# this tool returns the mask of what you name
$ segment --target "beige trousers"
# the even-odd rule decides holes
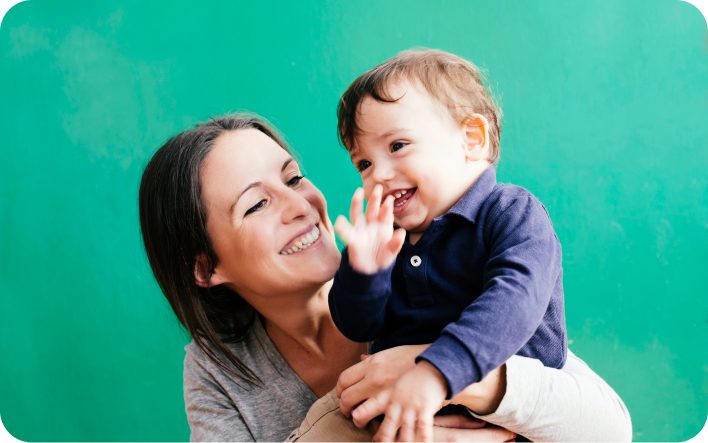
[[[380,420],[374,419],[363,429],[357,428],[351,419],[343,416],[339,406],[339,399],[336,395],[336,391],[332,390],[312,405],[300,427],[291,433],[286,442],[371,442],[380,425]]]

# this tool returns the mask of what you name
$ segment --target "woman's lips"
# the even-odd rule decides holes
[[[288,255],[296,253],[306,249],[312,245],[317,242],[320,237],[320,231],[317,225],[314,225],[310,230],[298,235],[295,239],[291,240],[288,244],[279,254],[284,255]]]

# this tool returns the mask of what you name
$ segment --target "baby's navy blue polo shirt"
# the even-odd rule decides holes
[[[394,264],[389,268],[373,275],[361,274],[350,267],[346,247],[329,296],[329,304],[335,324],[347,338],[360,342],[372,341],[373,353],[400,345],[433,343],[417,358],[427,360],[443,374],[449,385],[448,399],[453,397],[467,386],[480,380],[515,354],[538,359],[547,367],[563,368],[567,352],[560,245],[545,207],[528,191],[518,186],[496,183],[495,169],[490,166],[447,213],[433,220],[415,245],[405,242]]]

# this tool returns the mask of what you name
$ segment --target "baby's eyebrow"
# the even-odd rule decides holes
[[[406,128],[400,127],[398,128],[394,128],[382,134],[377,137],[379,139],[383,139],[391,136],[400,132],[406,132],[409,130]]]
[[[351,148],[353,149],[349,151],[351,163],[356,164],[356,160],[358,160],[360,150],[355,148]]]

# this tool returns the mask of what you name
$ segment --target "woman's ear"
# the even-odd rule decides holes
[[[486,118],[479,114],[471,114],[462,124],[464,149],[467,159],[474,162],[488,158],[489,143],[488,128],[488,122]]]
[[[226,281],[217,270],[212,270],[209,265],[209,261],[205,254],[201,254],[195,258],[195,262],[194,275],[197,286],[206,288],[207,287],[213,287],[226,282]]]

